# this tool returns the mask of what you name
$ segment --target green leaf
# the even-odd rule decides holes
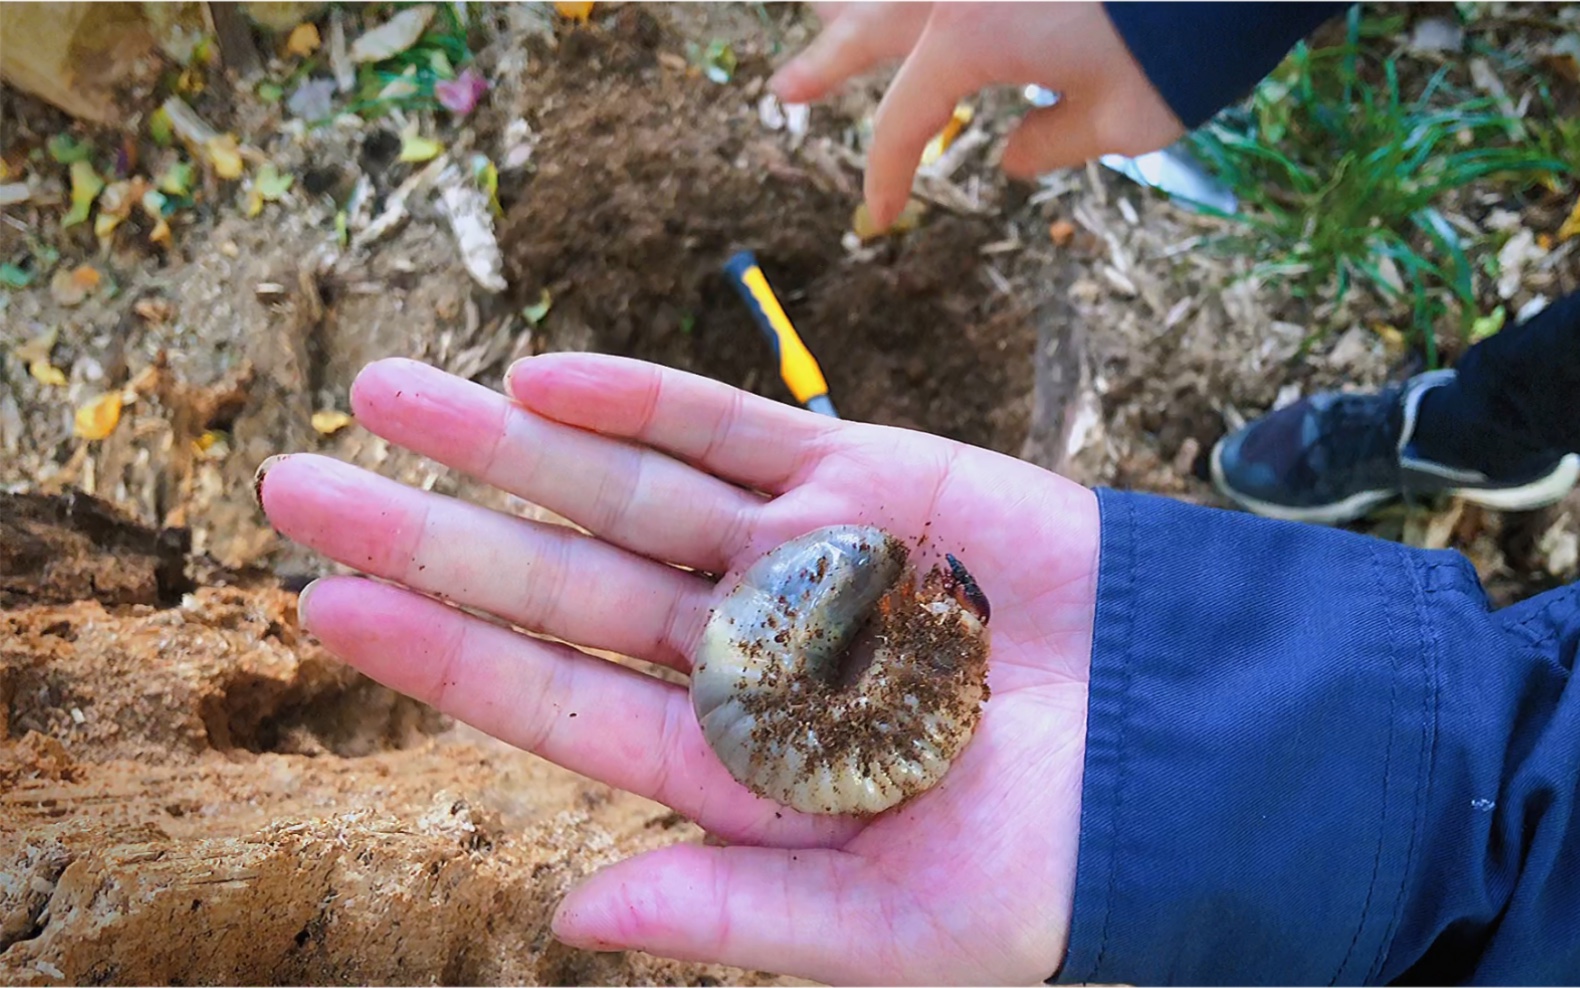
[[[523,316],[531,325],[536,326],[545,318],[552,306],[552,299],[549,290],[545,288],[541,293],[538,303],[525,307],[521,310]]]
[[[12,289],[24,289],[33,283],[34,277],[31,273],[12,263],[0,264],[0,285]]]
[[[94,149],[90,143],[76,141],[70,134],[60,133],[49,139],[47,146],[48,152],[57,163],[69,165],[81,161],[86,161],[92,156]]]
[[[472,173],[475,181],[488,195],[492,211],[497,215],[503,215],[503,211],[498,199],[498,186],[499,182],[497,168],[487,156],[479,153],[473,155],[471,159]]]
[[[170,147],[174,139],[173,125],[168,114],[164,108],[160,107],[151,114],[148,126],[150,136],[159,147]]]
[[[715,83],[724,84],[730,81],[737,67],[737,59],[729,43],[721,39],[713,39],[701,57],[701,66],[705,75]]]
[[[1472,323],[1469,335],[1470,341],[1474,343],[1494,335],[1503,328],[1506,318],[1506,308],[1500,304],[1492,313],[1475,318]]]
[[[282,197],[292,186],[295,177],[289,174],[281,174],[272,162],[261,166],[254,179],[254,186],[263,200],[273,202]]]
[[[268,104],[278,103],[283,96],[284,90],[280,84],[273,82],[263,82],[258,85],[256,92],[259,99]]]
[[[176,160],[156,179],[156,184],[159,190],[172,196],[184,196],[191,190],[194,173],[194,165],[182,160]]]

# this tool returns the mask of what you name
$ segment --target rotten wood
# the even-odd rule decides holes
[[[1049,289],[1033,315],[1038,333],[1034,358],[1034,397],[1027,438],[1020,453],[1021,458],[1051,471],[1062,472],[1074,451],[1070,449],[1072,428],[1076,424],[1081,397],[1090,380],[1083,318],[1070,297],[1070,289],[1079,273],[1078,265],[1067,263],[1055,267]]]
[[[73,490],[56,495],[0,493],[0,608],[95,599],[107,605],[142,604],[167,607],[194,588],[185,571],[191,542],[188,530],[175,528],[155,529],[139,524],[107,502]]]
[[[240,7],[233,3],[208,3],[207,8],[210,20],[214,27],[217,41],[223,63],[235,72],[240,79],[247,79],[260,73],[263,67],[262,59],[255,43],[248,19]]]

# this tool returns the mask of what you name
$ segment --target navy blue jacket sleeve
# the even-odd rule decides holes
[[[1493,612],[1468,560],[1457,553],[1422,551],[1338,530],[1279,522],[1142,495],[1105,492],[1078,869],[1070,947],[1058,982],[1147,984],[1577,983],[1580,978],[1580,821],[1574,818],[1580,751],[1580,695],[1570,682],[1580,631],[1580,594],[1572,585]]]
[[[1106,2],[1104,8],[1120,36],[1153,85],[1187,129],[1193,129],[1252,90],[1303,37],[1350,5],[1339,3],[1202,3]]]

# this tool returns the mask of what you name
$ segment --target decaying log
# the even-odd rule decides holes
[[[73,490],[57,495],[0,493],[0,608],[95,599],[107,605],[145,604],[163,606],[174,604],[193,587],[185,572],[191,544],[190,533],[184,529],[154,529],[140,524],[104,501]]]

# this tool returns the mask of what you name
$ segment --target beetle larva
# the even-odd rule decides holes
[[[694,658],[690,694],[708,742],[735,779],[757,794],[803,812],[826,814],[876,814],[936,785],[974,734],[987,696],[988,604],[975,582],[953,556],[918,582],[906,546],[881,528],[843,524],[819,529],[780,545],[748,568],[712,613]]]

